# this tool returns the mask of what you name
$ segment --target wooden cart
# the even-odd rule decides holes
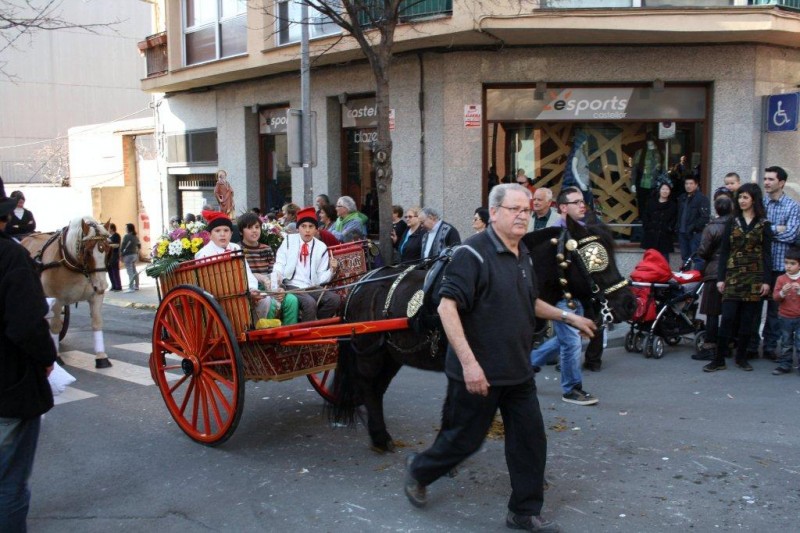
[[[182,263],[175,271],[158,278],[160,304],[154,320],[152,338],[153,348],[149,362],[151,373],[173,418],[184,432],[195,441],[212,446],[225,442],[235,431],[242,412],[244,400],[244,382],[266,380],[281,381],[305,375],[315,390],[327,401],[335,401],[331,388],[338,355],[338,339],[361,333],[407,328],[407,318],[363,323],[342,323],[338,317],[261,330],[254,329],[243,256],[240,251]],[[348,286],[367,271],[366,243],[352,243],[329,248],[340,264],[336,278],[328,286],[344,297]]]

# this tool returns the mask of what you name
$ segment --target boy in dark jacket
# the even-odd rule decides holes
[[[0,531],[25,532],[30,498],[28,486],[40,427],[40,417],[53,406],[53,398],[47,377],[56,358],[56,350],[49,333],[49,328],[45,319],[48,308],[40,281],[26,250],[5,232],[8,218],[17,204],[17,200],[7,198],[0,178]]]

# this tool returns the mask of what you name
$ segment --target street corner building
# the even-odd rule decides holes
[[[582,188],[614,231],[623,252],[636,236],[642,202],[663,172],[696,175],[706,195],[721,185],[725,173],[736,172],[746,181],[760,177],[763,167],[777,164],[787,169],[791,182],[800,177],[797,94],[800,83],[800,1],[706,0],[671,2],[656,0],[547,0],[513,3],[477,3],[465,0],[429,0],[408,4],[395,34],[389,123],[393,146],[393,202],[404,206],[423,205],[434,207],[463,234],[469,234],[473,208],[484,205],[494,182],[511,181],[521,168],[537,187],[550,187],[556,195],[565,180]],[[226,169],[240,211],[254,206],[272,212],[288,201],[303,202],[303,171],[288,164],[287,110],[300,107],[300,24],[300,4],[290,1],[163,0],[155,5],[156,32],[139,43],[148,71],[141,88],[158,96],[155,131],[160,132],[164,203],[171,215],[199,211],[204,203],[212,204],[216,170]],[[351,37],[340,40],[342,29],[311,8],[311,108],[316,114],[316,165],[313,170],[313,194],[349,195],[371,219],[369,233],[377,233],[377,194],[373,158],[377,120],[374,77],[362,51]]]

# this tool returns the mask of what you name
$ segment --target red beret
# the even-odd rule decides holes
[[[225,226],[232,230],[233,226],[232,222],[224,212],[203,210],[201,214],[208,224],[206,228],[210,233],[215,227]]]
[[[297,221],[296,223],[298,228],[304,222],[310,222],[316,226],[318,225],[318,221],[315,209],[312,207],[307,207],[297,212]]]

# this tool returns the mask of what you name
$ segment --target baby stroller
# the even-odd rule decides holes
[[[637,299],[637,309],[630,322],[631,327],[625,338],[625,349],[629,352],[644,352],[645,357],[659,359],[663,357],[665,344],[672,346],[677,345],[682,339],[691,337],[696,346],[704,341],[704,323],[695,318],[703,286],[701,273],[696,270],[687,270],[691,260],[684,264],[680,272],[673,272],[662,255],[655,250],[646,250],[643,258],[631,274],[632,289]]]

